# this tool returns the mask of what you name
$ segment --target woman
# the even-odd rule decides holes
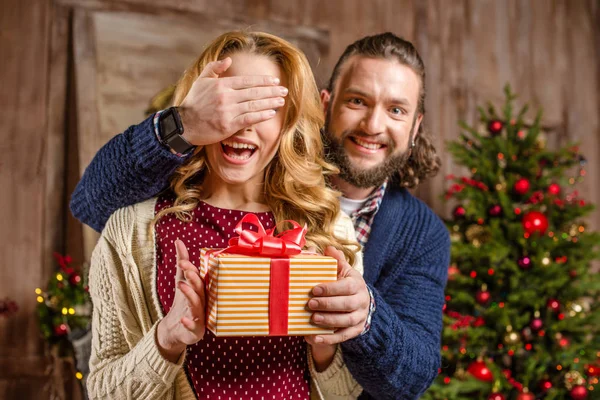
[[[362,272],[362,264],[351,221],[339,213],[338,193],[326,187],[323,176],[337,171],[324,161],[319,129],[324,124],[317,87],[305,56],[288,42],[269,34],[229,32],[213,41],[179,81],[173,102],[185,112],[188,91],[210,62],[229,63],[222,79],[251,75],[272,75],[290,90],[285,101],[281,98],[274,117],[240,131],[228,138],[197,148],[192,156],[173,176],[170,189],[157,198],[119,210],[111,217],[93,254],[89,285],[94,305],[92,357],[87,385],[90,397],[125,398],[309,398],[311,382],[314,396],[335,398],[359,394],[361,389],[349,374],[336,347],[323,345],[309,349],[307,362],[306,345],[302,337],[216,337],[205,329],[204,286],[196,269],[202,247],[225,247],[238,221],[249,212],[256,214],[266,228],[275,227],[276,222],[291,219],[308,226],[307,245],[340,259],[345,258]]]

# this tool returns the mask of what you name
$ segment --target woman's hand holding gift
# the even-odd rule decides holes
[[[195,343],[201,340],[205,333],[205,294],[204,283],[200,277],[198,269],[189,260],[189,254],[183,242],[178,239],[175,243],[177,255],[176,289],[173,303],[168,313],[159,323],[157,329],[157,343],[161,353],[165,359],[175,363],[187,346]]]

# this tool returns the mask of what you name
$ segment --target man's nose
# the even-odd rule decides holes
[[[366,133],[370,135],[376,135],[384,132],[385,128],[384,120],[385,116],[382,110],[377,107],[373,107],[375,108],[371,108],[362,121],[362,130]]]

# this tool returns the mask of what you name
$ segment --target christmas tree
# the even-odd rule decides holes
[[[458,164],[465,167],[469,174],[461,177],[449,176],[450,185],[444,197],[457,204],[447,225],[452,239],[452,258],[446,295],[442,344],[442,365],[435,383],[425,395],[424,399],[547,399],[600,399],[598,376],[600,372],[600,311],[598,307],[600,278],[590,271],[590,263],[600,255],[600,235],[587,230],[584,219],[594,208],[581,199],[573,186],[584,180],[586,161],[576,146],[570,145],[557,151],[547,150],[541,137],[540,113],[529,126],[524,120],[528,107],[514,111],[515,95],[505,87],[506,101],[500,114],[492,105],[480,109],[481,127],[473,127],[463,123],[460,139],[449,144],[449,150]]]
[[[57,357],[74,357],[76,362],[76,379],[84,380],[89,370],[88,364],[91,348],[91,310],[92,306],[87,286],[84,280],[83,268],[73,266],[71,257],[55,253],[54,255],[59,267],[58,271],[50,278],[46,290],[35,288],[39,326],[41,334],[48,344],[51,354]]]

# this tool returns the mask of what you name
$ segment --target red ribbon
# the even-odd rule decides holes
[[[292,223],[293,228],[274,236],[274,228],[266,230],[256,215],[249,212],[236,226],[235,231],[239,236],[230,239],[226,248],[210,254],[214,255],[222,253],[237,254],[252,256],[266,256],[271,258],[270,267],[269,312],[269,335],[287,335],[288,326],[289,292],[290,256],[300,254],[306,242],[305,237],[307,231],[306,226],[302,227],[295,221],[290,220],[282,221]],[[243,229],[244,223],[254,226],[258,230]]]

